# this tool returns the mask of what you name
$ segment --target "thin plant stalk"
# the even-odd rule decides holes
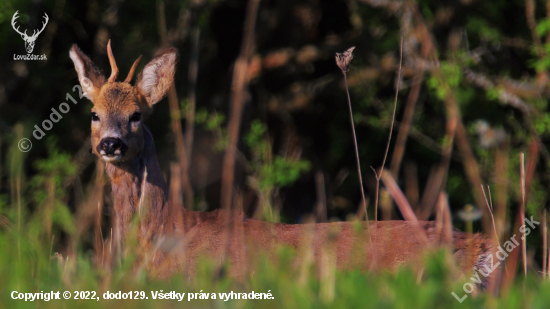
[[[358,174],[361,191],[362,199],[362,211],[364,214],[367,221],[368,221],[368,214],[366,210],[366,206],[367,206],[362,176],[359,156],[358,149],[358,145],[353,117],[353,114],[351,102],[349,90],[347,79],[346,72],[343,72],[346,88],[350,118],[352,131],[355,150],[357,168],[358,170]],[[359,218],[362,219],[363,215]]]
[[[367,229],[369,237],[370,244],[373,249],[374,257],[374,264],[377,260],[376,251],[374,248],[374,243],[372,239],[372,235],[368,218],[366,196],[365,198],[364,188],[361,171],[360,161],[359,157],[358,146],[353,117],[353,114],[349,89],[349,85],[347,80],[347,76],[346,72],[348,71],[349,63],[353,57],[352,53],[355,48],[356,47],[352,47],[342,53],[336,53],[335,57],[337,65],[341,70],[343,74],[345,83],[348,102],[349,111],[355,149],[356,160],[357,166],[363,205],[360,209],[360,212],[364,212]],[[363,213],[359,217],[360,221],[363,217]]]
[[[380,173],[377,173],[375,169],[371,167],[374,172],[377,181],[376,184],[375,200],[374,209],[374,216],[375,222],[377,221],[378,205],[379,195],[379,191],[380,179],[383,172],[389,150],[390,145],[393,131],[397,102],[400,84],[401,78],[402,65],[403,51],[403,37],[401,37],[400,44],[400,58],[397,77],[396,88],[394,102],[393,110],[390,127],[390,130],[386,147],[383,160],[381,167]]]
[[[525,164],[524,166],[525,157],[524,153],[520,153],[520,179],[521,201],[521,210],[520,214],[521,218],[521,224],[523,224],[525,217]],[[526,244],[526,233],[521,237],[522,241],[522,259],[523,265],[524,275],[526,278],[527,271],[527,267]]]
[[[198,21],[196,20],[196,24],[191,35],[191,54],[189,62],[188,81],[189,86],[188,101],[188,105],[186,113],[186,131],[185,140],[187,151],[187,163],[190,167],[191,162],[194,132],[194,128],[196,105],[196,91],[198,75],[200,39],[200,28],[198,25]]]
[[[189,156],[186,150],[180,119],[181,119],[181,113],[178,101],[178,97],[174,83],[170,88],[168,94],[168,98],[171,120],[171,126],[174,137],[177,158],[181,167],[182,181],[185,194],[185,207],[190,210],[194,210],[194,195],[192,186],[189,177],[189,167],[188,160]],[[161,39],[161,43],[163,47],[167,47],[169,43],[167,36],[167,29],[165,15],[165,8],[163,0],[157,3],[157,19],[159,31],[159,35]]]
[[[383,182],[399,209],[402,215],[406,221],[410,222],[413,227],[413,231],[416,235],[417,239],[423,244],[431,246],[431,242],[430,241],[422,229],[417,218],[405,196],[398,186],[390,172],[386,171],[380,175]]]
[[[498,244],[500,245],[500,240],[499,242],[498,234],[496,228],[495,222],[493,214],[492,203],[492,198],[490,202],[488,200],[484,188],[482,184],[481,187],[486,204],[490,214],[496,239]],[[488,185],[489,197],[490,199],[490,188]]]
[[[543,267],[543,278],[545,279],[547,276],[547,258],[548,254],[547,241],[547,216],[546,209],[544,209],[543,216],[543,262],[542,260]]]
[[[495,211],[493,209],[493,205],[491,193],[490,187],[488,184],[487,189],[488,187],[489,202],[491,207],[491,211]]]
[[[249,0],[247,5],[241,45],[240,53],[235,63],[232,81],[230,103],[230,113],[227,127],[228,133],[228,142],[223,160],[222,175],[221,200],[222,209],[230,210],[233,200],[233,192],[236,154],[237,152],[237,145],[242,118],[242,113],[246,99],[245,90],[249,83],[248,70],[249,61],[252,56],[254,51],[255,29],[259,4],[260,0]]]
[[[360,162],[355,126],[353,117],[353,113],[349,89],[349,85],[347,79],[347,73],[350,63],[353,58],[353,51],[356,47],[352,47],[341,53],[336,53],[335,57],[337,66],[341,69],[342,73],[343,73],[346,90],[349,111],[351,128],[353,137],[355,154],[361,193],[362,197],[362,205],[359,211],[359,219],[363,219],[363,214],[368,223],[368,214],[366,210],[367,204],[365,195]]]
[[[413,84],[406,102],[404,113],[397,135],[397,139],[394,148],[390,165],[390,169],[392,173],[397,179],[402,160],[404,155],[406,144],[411,127],[411,123],[412,123],[416,105],[419,98],[420,90],[422,86],[422,81],[424,77],[424,69],[419,69],[420,72],[416,73],[413,79]]]
[[[546,222],[545,231],[546,239],[545,246],[546,258],[544,262],[545,266],[546,264],[546,269],[547,271],[545,275],[545,279],[546,278],[550,277],[550,275],[548,274],[550,266],[550,254],[548,254],[550,249],[548,247],[548,240],[549,236],[548,231],[548,224],[547,217],[545,217],[545,224]],[[545,213],[546,215],[546,211],[545,209]]]

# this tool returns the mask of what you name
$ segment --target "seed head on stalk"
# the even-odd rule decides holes
[[[364,189],[362,177],[358,150],[358,146],[353,117],[353,113],[349,91],[349,86],[347,80],[347,76],[346,72],[348,71],[349,65],[353,57],[353,51],[356,47],[351,47],[342,53],[336,53],[335,56],[337,66],[341,69],[343,74],[346,88],[350,118],[351,125],[354,143],[357,167],[360,186],[362,199],[362,205],[359,210],[358,214],[361,219],[365,216],[368,222],[368,216],[366,210],[367,204]]]
[[[353,54],[352,54],[355,47],[351,47],[342,53],[336,53],[335,57],[336,59],[337,66],[341,69],[344,74],[348,71],[349,65],[351,61],[353,58]]]

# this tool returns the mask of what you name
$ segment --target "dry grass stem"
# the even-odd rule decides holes
[[[550,277],[548,273],[550,270],[549,271],[550,263],[550,256],[549,252],[550,248],[548,248],[548,240],[549,236],[548,231],[548,222],[546,216],[545,219],[545,224],[546,222],[545,230],[546,240],[545,244],[546,248],[545,250],[546,254],[546,258],[544,262],[545,263],[547,272],[546,273],[546,278]],[[545,215],[546,213],[546,208],[545,210]]]
[[[547,214],[546,209],[544,209],[543,214],[543,232],[542,230],[543,236],[543,256],[542,260],[543,268],[543,278],[547,278],[547,259],[548,253],[547,232]]]
[[[391,174],[387,171],[383,171],[380,177],[388,191],[392,197],[402,214],[406,221],[410,221],[415,228],[413,229],[418,239],[423,243],[430,244],[430,243],[426,235],[421,228],[418,222],[417,218],[412,209],[405,196],[398,186]]]
[[[498,235],[496,228],[495,221],[493,214],[493,211],[492,198],[490,202],[488,201],[486,193],[482,184],[481,187],[489,213],[491,216],[491,218],[495,235],[496,240],[499,245],[500,245],[500,243]],[[488,186],[489,196],[490,198],[490,187]]]
[[[325,179],[322,170],[318,170],[315,174],[315,179],[317,198],[316,211],[315,209],[316,218],[316,222],[327,222],[327,206],[325,184]]]
[[[416,214],[418,214],[419,193],[418,172],[416,164],[412,163],[406,163],[404,167],[404,172],[405,178],[404,176],[405,186],[405,193],[408,200]],[[391,173],[395,176],[393,172]]]
[[[525,161],[525,157],[524,153],[520,153],[520,180],[521,202],[521,209],[520,214],[521,224],[523,224],[525,217]],[[524,276],[528,275],[527,274],[527,266],[526,243],[526,236],[525,234],[521,237],[522,241],[522,260],[523,264]]]
[[[362,210],[359,217],[362,218],[364,214],[368,222],[368,216],[366,208],[366,200],[364,192],[364,188],[362,179],[359,155],[354,123],[350,96],[349,91],[349,86],[347,80],[347,76],[346,72],[348,71],[349,64],[352,58],[353,58],[352,53],[355,47],[351,47],[343,53],[336,53],[336,62],[339,68],[341,69],[344,76],[348,100],[349,109],[355,148],[356,158],[359,178],[361,189],[363,204]],[[389,135],[380,172],[378,174],[375,169],[371,167],[375,175],[377,181],[375,194],[374,217],[375,222],[377,221],[378,213],[379,188],[380,182],[380,176],[383,172],[388,153],[393,131],[396,109],[398,95],[401,78],[403,51],[403,39],[401,36],[400,45],[400,58],[397,77],[396,86],[395,97]]]
[[[223,209],[231,209],[231,205],[233,200],[233,192],[236,154],[243,109],[245,98],[245,89],[248,84],[248,72],[249,62],[254,50],[254,31],[259,4],[259,0],[249,0],[247,6],[244,25],[242,42],[240,54],[235,63],[232,80],[230,106],[230,112],[228,126],[228,143],[224,157],[222,172],[221,205]]]
[[[391,161],[390,168],[393,175],[397,178],[403,157],[408,136],[411,129],[411,125],[414,114],[416,104],[418,100],[424,74],[422,69],[413,79],[415,81],[409,93],[406,104],[404,113],[398,133]]]
[[[173,83],[168,93],[168,98],[170,110],[171,122],[171,126],[174,136],[176,152],[179,164],[181,166],[182,182],[185,194],[185,207],[193,211],[193,195],[194,195],[191,183],[189,177],[188,155],[185,146],[181,123],[181,113],[175,86]],[[167,30],[165,16],[164,2],[159,1],[157,7],[159,31],[162,46],[168,47]]]
[[[452,220],[450,208],[448,202],[448,197],[446,193],[440,192],[438,200],[438,207],[442,214],[443,228],[444,230],[445,242],[448,246],[452,247],[453,235],[452,237],[453,229]]]
[[[342,71],[344,78],[345,83],[351,124],[355,151],[357,168],[363,207],[360,207],[358,218],[362,220],[364,215],[365,217],[371,248],[374,248],[374,243],[372,239],[370,226],[368,218],[367,207],[367,203],[365,195],[360,163],[357,138],[356,134],[350,95],[346,72],[347,72],[350,62],[353,57],[352,53],[355,47],[351,47],[343,53],[336,53],[336,62],[338,66]],[[376,263],[376,252],[374,249],[374,263]]]
[[[390,128],[390,132],[389,133],[383,160],[381,166],[380,173],[376,174],[376,170],[374,170],[377,181],[375,196],[374,212],[375,222],[377,219],[378,205],[379,185],[381,176],[384,171],[384,167],[387,159],[393,131],[397,102],[399,91],[400,84],[401,80],[402,62],[403,58],[403,37],[401,37],[400,42],[400,57],[397,77],[396,84],[395,96]]]
[[[347,72],[349,68],[350,61],[354,58],[352,53],[355,47],[351,47],[342,53],[336,53],[335,57],[337,65],[341,70],[343,74],[346,88],[350,118],[351,125],[355,151],[357,170],[358,168],[358,176],[360,185],[360,189],[362,198],[362,206],[359,212],[359,219],[363,219],[364,215],[368,223],[368,214],[366,210],[367,204],[365,195],[360,162],[356,133],[353,116],[353,112],[351,102],[348,83],[347,78]]]
[[[96,162],[96,172],[95,187],[94,189],[97,200],[97,209],[95,221],[94,232],[94,248],[96,256],[103,256],[103,237],[101,225],[102,225],[102,216],[104,204],[104,173],[105,169],[103,161],[98,159]]]
[[[188,164],[191,164],[191,160],[194,135],[194,128],[196,105],[196,91],[198,75],[200,38],[200,29],[198,25],[195,25],[191,35],[191,56],[189,62],[188,81],[189,87],[189,91],[187,99],[188,103],[186,114],[186,130],[185,139],[187,150],[188,160]],[[198,24],[198,21],[194,22]]]
[[[509,164],[509,143],[507,142],[496,149],[495,158],[495,164],[496,168],[494,176],[494,182],[496,187],[494,208],[493,211],[497,228],[499,239],[503,237],[503,233],[506,219],[506,211],[508,199],[509,182],[508,178]],[[489,193],[489,197],[491,197],[491,193]]]

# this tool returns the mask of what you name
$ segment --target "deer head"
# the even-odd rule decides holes
[[[19,27],[18,25],[16,29],[16,19],[20,17],[16,14],[18,14],[18,11],[16,11],[13,16],[11,22],[13,29],[18,33],[19,33],[25,42],[25,46],[27,53],[31,54],[33,50],[35,45],[35,41],[40,33],[44,30],[49,20],[48,14],[44,13],[45,22],[42,23],[42,29],[37,32],[36,31],[38,30],[33,30],[33,34],[29,37],[26,33],[27,29],[23,32],[19,32]]]
[[[94,105],[91,113],[92,121],[92,146],[93,152],[105,161],[117,165],[141,156],[144,146],[144,132],[145,128],[142,122],[150,113],[153,105],[160,101],[165,95],[173,82],[176,64],[178,56],[176,48],[169,48],[148,63],[138,77],[134,87],[130,83],[141,56],[134,63],[126,79],[122,82],[116,82],[118,70],[111,48],[111,41],[108,42],[107,51],[111,67],[111,75],[107,80],[87,56],[74,44],[70,51],[70,56],[75,66],[84,94]]]

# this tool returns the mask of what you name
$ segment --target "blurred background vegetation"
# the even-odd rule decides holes
[[[526,214],[542,222],[549,198],[550,172],[550,113],[547,102],[550,95],[550,2],[538,0],[513,1],[293,0],[261,0],[254,29],[254,50],[248,64],[235,184],[243,194],[243,206],[249,216],[290,223],[299,223],[312,213],[317,221],[344,220],[360,212],[361,199],[343,77],[334,60],[334,54],[356,46],[348,75],[366,193],[370,201],[367,213],[372,220],[376,181],[371,167],[381,167],[391,123],[401,36],[403,40],[403,62],[396,117],[386,167],[393,174],[420,219],[434,219],[436,199],[441,192],[447,193],[455,227],[465,229],[465,221],[477,217],[463,214],[469,203],[482,215],[473,228],[491,235],[495,231],[500,240],[510,235],[520,207],[520,153],[525,153]],[[154,135],[161,168],[168,180],[174,165],[181,163],[175,141],[185,137],[186,152],[191,153],[189,170],[181,174],[192,186],[185,189],[188,209],[211,210],[219,207],[223,152],[227,144],[231,89],[235,59],[240,55],[247,1],[235,0],[146,1],[98,0],[74,1],[57,0],[35,1],[0,1],[0,223],[0,232],[25,229],[27,240],[49,253],[63,250],[76,234],[83,253],[91,247],[93,214],[100,198],[103,235],[108,235],[110,194],[96,195],[101,166],[90,152],[90,102],[83,98],[76,105],[66,100],[78,80],[67,50],[75,43],[108,75],[110,70],[105,48],[110,38],[121,75],[126,74],[136,57],[144,55],[138,71],[166,45],[177,47],[180,54],[176,75],[177,104],[159,103],[146,123]],[[14,12],[18,11],[20,29],[39,29],[47,12],[50,22],[37,39],[33,54],[47,55],[47,61],[14,61],[14,55],[26,55],[23,41],[10,25]],[[39,141],[31,135],[35,125],[40,125],[61,102],[69,102],[72,109]],[[542,228],[528,238],[528,258],[531,272],[541,277],[543,248]],[[378,220],[401,219],[386,191],[381,188]],[[32,150],[23,154],[16,145],[23,136],[32,140]],[[481,185],[492,201],[493,209],[488,210]],[[178,133],[173,129],[176,122],[184,129]],[[5,250],[12,243],[5,239],[2,244]],[[489,212],[494,214],[494,230]]]

